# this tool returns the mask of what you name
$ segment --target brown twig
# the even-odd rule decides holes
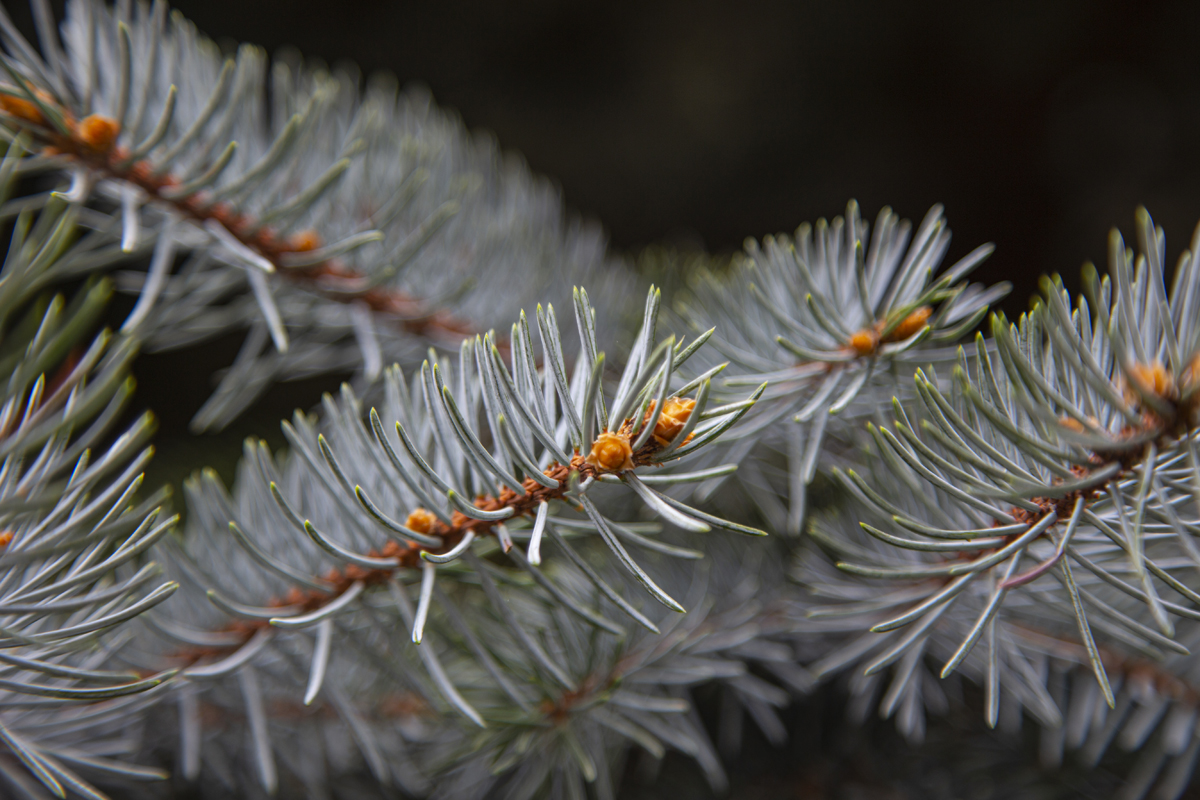
[[[172,174],[159,174],[148,160],[130,161],[128,149],[115,143],[120,130],[114,120],[95,114],[79,122],[48,95],[39,91],[39,97],[63,116],[66,134],[49,125],[38,108],[29,101],[7,94],[0,94],[0,111],[6,112],[10,125],[27,131],[42,144],[43,155],[64,157],[108,178],[132,184],[158,202],[201,224],[211,220],[225,228],[236,240],[273,264],[281,278],[339,303],[360,302],[375,312],[394,317],[399,327],[408,332],[457,342],[476,332],[476,327],[445,309],[429,309],[421,299],[394,288],[378,287],[355,290],[367,277],[350,269],[339,259],[329,259],[307,267],[284,267],[283,255],[312,251],[323,244],[317,234],[308,230],[285,239],[250,215],[240,212],[227,202],[212,202],[210,193],[203,190],[183,197],[169,197],[164,191],[180,186],[180,180]]]
[[[271,599],[267,606],[294,609],[299,613],[310,613],[318,610],[339,597],[358,581],[370,587],[385,584],[399,569],[419,567],[421,551],[439,554],[452,550],[469,531],[478,536],[494,535],[495,522],[471,518],[454,510],[449,524],[434,518],[422,532],[439,537],[443,544],[438,548],[424,547],[410,541],[406,544],[389,540],[381,550],[373,550],[366,554],[373,558],[395,559],[395,566],[371,568],[350,564],[342,568],[331,568],[322,578],[329,586],[328,590],[291,588],[284,597]],[[654,455],[671,441],[652,435],[648,442],[629,456],[628,463],[617,469],[607,468],[595,458],[595,448],[586,458],[576,453],[568,465],[554,463],[542,473],[557,483],[556,487],[548,487],[528,477],[522,483],[525,492],[519,494],[506,486],[496,496],[484,495],[476,498],[474,505],[482,511],[495,512],[507,508],[513,510],[506,520],[535,514],[541,503],[564,498],[571,486],[573,473],[578,481],[654,464]],[[205,659],[221,657],[242,646],[257,632],[271,627],[266,619],[242,619],[231,621],[222,631],[241,634],[239,642],[222,646],[189,648],[176,651],[173,657],[187,667]],[[656,425],[656,432],[665,432],[691,413],[691,405],[685,412],[676,407],[673,417]],[[627,443],[633,434],[632,420],[626,420],[617,433],[600,435],[616,436]],[[644,424],[653,412],[647,411]]]

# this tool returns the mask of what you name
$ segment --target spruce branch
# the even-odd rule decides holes
[[[604,262],[603,240],[592,230],[562,225],[558,200],[550,188],[501,163],[491,142],[469,138],[416,90],[400,97],[387,78],[373,78],[361,94],[358,75],[307,69],[287,56],[270,65],[259,49],[244,46],[229,60],[179,16],[167,17],[165,4],[114,10],[95,0],[70,3],[60,46],[49,15],[38,16],[42,41],[55,45],[40,55],[9,24],[6,29],[8,82],[0,90],[0,116],[8,136],[28,136],[35,152],[21,170],[71,181],[63,195],[88,210],[80,219],[133,257],[155,251],[149,273],[121,276],[121,288],[141,294],[137,328],[150,349],[178,348],[233,331],[249,331],[238,360],[192,423],[198,430],[224,426],[273,382],[359,366],[369,382],[393,359],[411,365],[428,344],[451,346],[499,321],[496,311],[528,301],[530,287],[567,289],[573,279]],[[592,286],[630,283],[621,264],[609,264]],[[20,199],[21,207],[44,202],[46,195]]]
[[[860,663],[868,677],[892,669],[881,712],[889,715],[927,684],[923,664],[929,656],[940,661],[942,678],[960,669],[985,686],[987,721],[996,726],[1004,701],[1027,709],[1049,732],[1071,727],[1070,740],[1093,760],[1101,756],[1132,703],[1145,707],[1122,739],[1139,748],[1174,695],[1186,706],[1190,691],[1169,679],[1148,681],[1138,664],[1163,663],[1162,677],[1189,672],[1200,598],[1194,581],[1197,516],[1197,391],[1193,363],[1200,355],[1196,319],[1184,312],[1200,301],[1192,254],[1184,254],[1168,292],[1162,267],[1163,237],[1143,209],[1138,212],[1142,253],[1135,256],[1114,231],[1108,278],[1084,268],[1090,302],[1072,303],[1058,279],[1043,281],[1044,296],[1016,325],[994,315],[991,343],[978,336],[973,351],[961,350],[949,386],[924,370],[917,370],[915,404],[895,401],[892,427],[868,427],[874,444],[871,470],[836,472],[854,510],[815,518],[813,539],[836,554],[844,577],[836,577],[815,553],[800,559],[801,580],[827,602],[807,612],[831,632],[871,628],[810,667],[820,676]],[[1183,790],[1196,758],[1177,714],[1165,746],[1158,739],[1143,757],[1130,797],[1144,796],[1164,769],[1160,796],[1173,797]],[[1109,724],[1066,723],[1063,691],[1050,695],[1047,674],[1089,670],[1111,718]],[[1061,758],[1062,742],[1048,750]]]
[[[124,335],[93,331],[113,288],[108,280],[86,280],[71,300],[49,291],[82,259],[93,257],[96,243],[76,234],[77,210],[65,200],[51,197],[41,208],[26,208],[16,215],[0,280],[0,619],[0,775],[5,791],[36,793],[38,784],[55,795],[99,796],[89,782],[97,776],[117,776],[124,780],[162,780],[166,773],[129,763],[138,745],[121,734],[164,689],[171,670],[140,672],[123,659],[132,620],[172,596],[179,584],[161,580],[161,568],[144,557],[175,523],[163,510],[164,492],[139,500],[136,496],[151,449],[144,445],[155,424],[148,413],[102,447],[134,388],[128,369],[138,347]],[[11,197],[23,154],[22,140],[10,141],[0,167],[0,196]]]
[[[557,196],[414,94],[346,70],[332,74],[244,46],[230,59],[167,8],[73,1],[61,33],[41,0],[34,5],[40,49],[23,40],[2,12],[0,216],[14,231],[0,279],[0,516],[0,778],[23,792],[98,796],[75,770],[121,783],[164,775],[126,762],[137,741],[104,747],[104,737],[149,726],[152,751],[178,762],[179,780],[232,790],[322,794],[351,775],[410,794],[450,797],[614,796],[613,776],[630,748],[692,755],[718,790],[725,776],[689,693],[714,683],[721,696],[720,752],[734,750],[745,714],[775,743],[785,731],[775,711],[819,681],[847,671],[856,714],[877,710],[915,740],[962,679],[982,685],[986,723],[1013,728],[1025,713],[1041,726],[1043,762],[1054,765],[1071,749],[1093,764],[1111,747],[1140,751],[1123,796],[1178,797],[1195,768],[1200,548],[1200,279],[1195,242],[1167,287],[1163,235],[1140,209],[1137,254],[1114,232],[1108,278],[1085,270],[1086,302],[1047,277],[1034,310],[1013,323],[998,314],[968,348],[953,348],[1009,289],[967,283],[989,246],[938,273],[950,237],[937,206],[915,231],[885,208],[871,237],[852,202],[844,218],[750,245],[729,276],[702,275],[686,291],[680,311],[700,334],[691,342],[658,336],[660,293],[651,289],[629,351],[612,360],[630,280],[593,232],[564,224]],[[188,482],[188,535],[171,540],[158,497],[136,500],[151,420],[145,417],[94,461],[90,454],[133,391],[125,372],[138,347],[177,348],[243,330],[242,351],[194,422],[197,430],[224,425],[274,381],[361,366],[359,386],[284,425],[290,456],[250,439],[232,492],[209,471]],[[139,300],[119,333],[91,334],[112,285],[98,274],[140,258],[147,271],[116,276]],[[490,329],[533,291],[571,304],[580,346],[568,350],[550,303],[498,334]],[[701,533],[799,531],[808,516],[809,541],[773,539],[770,556]],[[828,506],[807,516],[806,488],[821,471],[835,479]],[[149,554],[162,555],[173,580],[161,584]],[[68,281],[82,284],[71,301],[50,294]],[[778,574],[791,549],[793,586]]]
[[[727,277],[699,272],[681,303],[681,311],[697,331],[716,326],[711,348],[734,365],[714,385],[721,392],[769,380],[770,387],[732,445],[739,461],[754,452],[756,462],[771,461],[771,450],[784,454],[788,476],[782,507],[774,500],[775,486],[764,492],[742,481],[758,509],[774,529],[800,533],[805,513],[806,489],[829,447],[824,444],[828,434],[852,443],[862,417],[872,415],[880,396],[899,391],[898,373],[908,365],[935,362],[953,355],[943,346],[955,343],[982,320],[991,304],[1009,292],[1007,282],[987,289],[963,279],[992,252],[990,244],[980,247],[935,276],[951,238],[939,206],[932,208],[913,235],[910,224],[886,208],[880,212],[872,235],[852,200],[844,216],[799,227],[794,237],[781,235],[747,243],[745,254]],[[722,481],[718,479],[700,488],[700,498],[710,497]]]
[[[656,489],[672,476],[657,469],[703,447],[749,409],[750,403],[704,418],[708,383],[690,386],[675,374],[697,350],[671,337],[657,343],[658,291],[650,290],[631,356],[610,395],[587,292],[577,290],[574,305],[582,344],[569,370],[553,305],[537,309],[542,368],[537,367],[526,317],[512,326],[507,364],[490,333],[462,343],[457,360],[427,361],[408,383],[399,367],[386,372],[383,408],[366,413],[351,389],[325,401],[323,431],[301,413],[285,428],[294,456],[281,470],[262,446],[251,441],[233,498],[210,473],[189,484],[189,534],[170,560],[189,601],[171,608],[183,615],[153,623],[163,644],[146,643],[147,662],[168,662],[181,670],[177,685],[224,699],[203,702],[236,703],[239,693],[251,721],[255,694],[226,688],[230,675],[249,675],[259,694],[306,706],[344,695],[348,710],[332,705],[344,721],[367,717],[380,694],[418,693],[429,707],[456,711],[465,721],[486,729],[528,726],[528,714],[555,720],[565,704],[604,702],[622,668],[599,666],[618,657],[630,632],[609,615],[620,611],[653,634],[664,624],[624,595],[623,583],[636,582],[671,611],[684,610],[633,554],[692,558],[700,554],[653,537],[659,526],[613,518],[598,488],[612,481],[629,485],[652,514],[693,533],[719,526],[743,533],[762,533],[691,508]],[[367,655],[369,677],[357,679],[339,655],[348,645]],[[277,752],[268,721],[248,731],[259,754]],[[257,761],[257,782],[270,791],[278,768],[264,756]],[[537,539],[567,556],[549,561]],[[593,559],[606,550],[609,563],[598,570]],[[638,726],[611,718],[606,729]],[[636,477],[653,471],[654,485]],[[415,674],[398,664],[414,661]],[[579,774],[595,777],[597,765]]]

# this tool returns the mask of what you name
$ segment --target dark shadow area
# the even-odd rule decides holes
[[[781,714],[790,738],[781,746],[772,746],[748,717],[742,720],[743,739],[736,758],[727,760],[730,788],[726,794],[711,791],[691,759],[672,752],[659,765],[645,753],[635,750],[628,763],[620,796],[624,800],[653,800],[666,797],[686,800],[901,800],[1105,800],[1120,784],[1121,755],[1116,753],[1099,769],[1089,769],[1071,755],[1059,769],[1046,769],[1038,765],[1038,730],[1034,724],[1009,734],[987,730],[978,711],[982,698],[968,686],[967,696],[952,704],[949,715],[930,718],[924,742],[909,742],[899,735],[892,720],[881,720],[873,714],[861,721],[850,716],[844,688],[829,686],[795,704]],[[713,693],[699,692],[700,709],[712,712],[719,704]],[[715,742],[719,740],[714,712],[704,717]]]

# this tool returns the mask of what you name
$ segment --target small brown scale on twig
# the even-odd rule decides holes
[[[1080,489],[1070,492],[1058,497],[1032,497],[1029,501],[1038,506],[1039,511],[1013,507],[1010,512],[1015,521],[1022,524],[1030,525],[1034,524],[1053,511],[1060,520],[1064,520],[1070,516],[1078,499],[1082,496],[1086,503],[1092,500],[1100,491],[1095,486],[1084,489]],[[1076,465],[1069,468],[1072,474],[1081,479],[1086,477],[1092,472],[1091,468]]]
[[[546,698],[539,704],[538,709],[547,720],[558,727],[569,723],[571,714],[579,707],[588,705],[599,695],[612,690],[621,682],[629,665],[642,661],[645,653],[638,651],[629,651],[617,660],[615,664],[606,672],[589,674],[575,690],[565,690],[555,698]],[[714,629],[712,623],[707,621],[694,628],[693,634],[699,636]],[[670,646],[669,642],[655,641],[649,647],[652,651],[666,646]]]
[[[612,686],[618,680],[614,677],[602,680],[593,675],[586,678],[580,685],[578,689],[565,691],[556,699],[545,699],[539,705],[539,710],[545,718],[554,724],[560,726],[566,723],[575,707],[583,701],[589,700],[599,690],[603,690]]]
[[[236,212],[228,203],[209,203],[204,192],[173,199],[164,195],[163,190],[179,186],[179,179],[169,174],[158,174],[147,160],[129,162],[129,150],[115,144],[120,131],[117,121],[101,115],[91,115],[78,122],[48,94],[41,90],[35,90],[39,99],[61,114],[69,133],[65,134],[55,129],[33,102],[13,95],[0,94],[0,110],[17,120],[37,127],[29,129],[44,144],[43,155],[67,157],[103,175],[133,184],[158,201],[199,222],[215,220],[240,242],[260,254],[277,267],[277,273],[284,279],[319,292],[325,287],[348,288],[363,280],[364,276],[350,269],[338,259],[330,259],[311,266],[290,268],[281,266],[281,257],[288,253],[309,252],[322,246],[321,238],[314,232],[306,231],[284,239],[280,237],[268,226],[260,226],[252,216]],[[475,333],[475,327],[444,309],[428,309],[422,300],[395,289],[376,287],[359,291],[345,291],[321,295],[339,302],[361,302],[374,311],[396,317],[400,328],[418,335],[435,335],[456,342]]]
[[[600,695],[613,690],[620,684],[630,666],[645,663],[647,651],[660,653],[677,645],[679,639],[650,639],[644,650],[629,650],[607,671],[592,673],[582,681],[577,689],[564,691],[555,698],[546,698],[539,705],[539,710],[548,721],[558,726],[568,724],[572,713],[581,707],[587,707]],[[792,629],[786,604],[778,601],[771,601],[756,614],[760,631],[777,630],[781,632]],[[720,629],[710,618],[691,629],[690,635],[699,640],[717,633]]]

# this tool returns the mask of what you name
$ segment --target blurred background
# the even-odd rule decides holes
[[[792,230],[801,222],[840,214],[853,197],[871,220],[885,204],[917,222],[933,203],[944,203],[954,235],[950,260],[990,240],[998,249],[976,274],[983,281],[1011,280],[1016,288],[1003,307],[1011,316],[1025,309],[1039,275],[1058,271],[1077,290],[1082,262],[1106,263],[1108,229],[1118,225],[1132,240],[1134,208],[1143,203],[1166,232],[1169,264],[1189,244],[1200,213],[1200,4],[1075,0],[992,3],[661,0],[558,3],[548,0],[403,2],[384,0],[178,0],[172,4],[210,36],[230,45],[249,40],[272,51],[286,44],[331,64],[346,60],[429,85],[437,102],[560,185],[569,208],[604,225],[617,252],[632,256],[653,243],[728,254],[747,237]],[[794,710],[792,744],[780,752],[753,738],[735,769],[735,796],[749,798],[881,798],[1105,796],[1112,783],[1102,773],[1057,777],[1048,785],[1030,771],[1036,742],[993,751],[971,746],[971,761],[950,769],[979,723],[945,721],[919,753],[900,743],[888,724],[845,726],[837,697],[821,697]],[[228,478],[247,433],[278,441],[278,417],[314,403],[331,381],[283,385],[222,436],[201,446],[186,434],[186,423],[208,393],[202,382],[237,350],[236,337],[188,357],[148,356],[138,360],[139,401],[161,417],[159,468],[169,480],[197,466],[198,450]],[[656,797],[669,788],[678,799],[706,796],[693,769],[670,759],[660,775],[630,771],[628,797]],[[1002,764],[1016,790],[955,785],[963,769],[986,770]],[[19,25],[28,25],[24,2],[7,3]]]

